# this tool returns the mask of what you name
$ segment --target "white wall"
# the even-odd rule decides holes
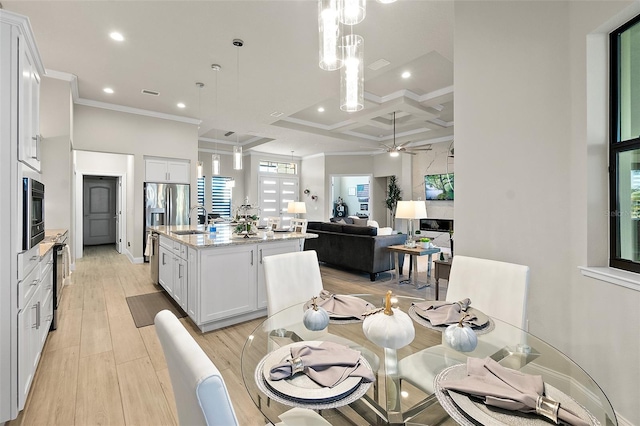
[[[310,221],[323,221],[327,219],[325,206],[332,201],[325,196],[325,159],[324,155],[312,156],[314,157],[305,158],[301,161],[300,178],[300,184],[301,192],[308,188],[311,193],[307,196],[302,194],[300,199],[306,202],[307,211],[306,218]],[[317,195],[318,199],[314,202],[311,198],[311,195]]]
[[[134,194],[127,194],[135,200],[130,204],[133,227],[127,230],[127,245],[136,261],[142,260],[143,228],[143,211],[144,155],[190,160],[191,164],[191,200],[197,200],[196,167],[198,156],[197,125],[191,124],[79,105],[74,106],[74,136],[73,143],[74,149],[98,152],[107,152],[133,155],[134,174],[131,187]]]
[[[577,268],[595,260],[606,261],[607,197],[601,181],[606,179],[606,137],[594,140],[588,132],[594,125],[588,120],[587,85],[587,35],[629,3],[613,2],[455,2],[456,198],[455,221],[456,253],[530,265],[531,269],[528,309],[530,331],[560,349],[584,368],[601,385],[617,412],[632,424],[640,424],[640,412],[637,403],[640,392],[640,346],[639,321],[640,292],[582,277]],[[593,71],[606,76],[606,54],[602,54]],[[608,126],[605,113],[596,116],[600,129]],[[606,97],[595,108],[602,113]],[[600,81],[595,83],[601,90],[607,84]]]
[[[52,138],[44,138],[41,147],[41,163],[42,167],[41,174],[42,181],[45,186],[45,225],[47,229],[65,229],[70,230],[71,226],[71,188],[70,173],[72,161],[71,146],[68,134],[63,136]]]

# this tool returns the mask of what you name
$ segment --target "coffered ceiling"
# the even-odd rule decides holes
[[[396,144],[410,141],[409,146],[453,141],[453,1],[401,0],[388,5],[369,0],[365,21],[353,27],[353,32],[363,36],[365,45],[365,107],[361,112],[347,113],[339,110],[339,71],[323,71],[318,66],[317,2],[312,0],[284,1],[135,1],[3,1],[3,8],[29,16],[45,66],[51,75],[76,76],[78,90],[76,102],[87,105],[132,108],[179,120],[200,120],[200,148],[230,149],[232,143],[241,143],[245,149],[301,157],[315,154],[345,152],[378,153],[381,143],[391,144],[393,140],[393,112],[396,112]],[[108,38],[111,31],[119,31],[126,37],[122,43]],[[245,44],[241,49],[232,45],[233,38],[241,38]],[[159,92],[158,97],[142,94],[144,89]],[[102,92],[105,87],[114,89],[113,95]],[[400,76],[405,70],[412,74],[408,79]],[[210,66],[220,64],[222,69],[216,72]],[[180,101],[186,105],[182,110],[176,106]],[[195,82],[205,83],[200,90]]]

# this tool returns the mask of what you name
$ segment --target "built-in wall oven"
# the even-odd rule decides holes
[[[40,182],[31,178],[23,178],[23,250],[28,250],[35,246],[44,239],[45,230],[44,223],[44,185]]]

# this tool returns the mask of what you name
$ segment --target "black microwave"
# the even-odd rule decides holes
[[[45,230],[44,225],[44,185],[39,181],[29,178],[23,178],[23,250],[29,250],[35,246],[44,239]]]

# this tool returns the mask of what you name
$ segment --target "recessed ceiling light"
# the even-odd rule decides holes
[[[108,94],[113,94],[114,92],[115,91],[111,88],[107,87],[103,89],[104,92]]]
[[[177,107],[181,108],[185,108],[186,106],[185,104],[180,102],[180,103],[177,104]]]
[[[320,107],[316,110],[319,112],[323,112],[326,110],[322,107]]]
[[[408,71],[406,71],[401,74],[402,78],[406,78],[405,79],[410,77],[411,75],[412,74]]]
[[[109,35],[111,36],[109,37],[116,41],[124,41],[124,37],[121,33],[117,32],[111,32]]]

